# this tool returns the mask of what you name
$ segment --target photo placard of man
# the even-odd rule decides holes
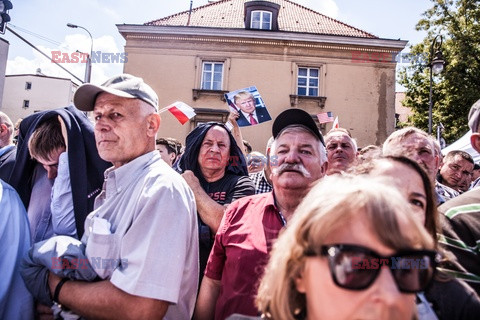
[[[255,86],[230,92],[225,95],[226,100],[230,107],[230,111],[235,113],[237,122],[240,127],[251,126],[256,125],[272,119],[266,107],[260,94]]]

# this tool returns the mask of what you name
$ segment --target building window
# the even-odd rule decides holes
[[[278,19],[279,11],[281,7],[279,4],[268,1],[244,1],[244,13],[245,29],[250,30],[269,30],[278,31]]]
[[[196,127],[204,123],[211,122],[226,123],[228,118],[229,112],[228,110],[217,109],[203,108],[195,108],[195,110],[196,116],[192,119],[193,121],[193,126]]]
[[[31,90],[32,86],[32,83],[30,82],[26,82],[25,86],[25,90]]]
[[[314,68],[298,67],[297,88],[297,95],[302,96],[315,96],[313,97],[319,96],[319,68]]]
[[[268,11],[252,11],[251,16],[251,23],[250,28],[252,29],[271,30],[272,28],[272,13]]]
[[[294,61],[291,68],[292,72],[292,93],[290,96],[290,103],[292,107],[297,107],[308,108],[317,106],[322,110],[325,106],[325,102],[327,98],[325,95],[325,79],[327,71],[327,65],[322,63],[316,63],[312,64],[311,62],[300,61],[296,62]]]
[[[222,90],[223,74],[223,62],[203,62],[202,73],[201,90]]]
[[[23,103],[23,109],[28,109],[29,107],[29,100],[24,100]]]

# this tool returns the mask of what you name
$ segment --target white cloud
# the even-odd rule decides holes
[[[32,49],[33,59],[28,59],[18,56],[13,59],[8,61],[6,70],[6,74],[35,74],[37,69],[40,69],[42,73],[48,76],[67,78],[72,78],[72,76],[60,68],[38,52]],[[83,76],[85,68],[83,64],[62,64],[62,66],[83,80]],[[53,49],[37,46],[40,50],[49,56],[51,55],[51,51],[58,51],[58,49]]]
[[[299,4],[309,8],[313,10],[328,16],[332,18],[338,18],[339,10],[338,6],[334,0],[292,0],[295,2]]]
[[[125,40],[119,36],[113,23],[142,23],[184,10],[188,9],[190,2],[186,0],[178,1],[163,1],[160,7],[158,1],[148,1],[142,2],[143,10],[139,12],[135,10],[139,4],[128,0],[85,0],[81,8],[78,8],[76,19],[85,23],[85,27],[91,31],[94,38],[93,50],[110,53],[120,53],[124,51],[122,44]],[[36,43],[37,47],[50,56],[52,51],[59,51],[71,53],[78,51],[89,53],[91,43],[90,37],[81,29],[70,30],[65,27],[66,21],[76,23],[78,22],[67,18],[63,12],[70,12],[72,0],[65,0],[60,7],[58,12],[51,16],[50,21],[58,21],[49,31],[53,30],[49,37],[64,38],[59,46],[46,44],[42,47]],[[73,77],[39,53],[32,49],[33,58],[25,58],[26,54],[18,55],[12,55],[7,64],[6,74],[35,73],[37,68],[41,69],[43,73],[49,76],[71,78]],[[101,83],[112,76],[123,72],[123,63],[93,63],[91,81],[95,83]],[[339,10],[334,0],[293,0],[302,5],[334,18],[337,18]],[[65,63],[62,65],[81,79],[85,77],[85,63]],[[207,0],[198,0],[194,2],[194,7],[206,4]],[[25,26],[33,25],[33,17],[24,21]],[[93,12],[89,10],[85,14],[85,8],[98,8]],[[65,33],[72,31],[76,33],[65,35]],[[39,16],[35,15],[35,19]]]
[[[23,57],[17,56],[12,60],[8,60],[6,74],[34,74],[39,67],[42,73],[48,76],[72,78],[72,76],[45,57],[38,52],[32,49],[34,58],[29,60]],[[44,53],[51,57],[53,51],[59,51],[70,54],[77,51],[88,53],[90,50],[91,41],[89,36],[81,34],[72,34],[66,36],[64,41],[56,48],[50,48],[42,46],[36,46]],[[92,68],[91,83],[101,83],[110,77],[115,74],[121,73],[123,69],[123,63],[98,63],[92,63]],[[103,53],[121,53],[118,48],[113,36],[102,36],[93,40],[93,51],[99,51]],[[83,80],[85,73],[85,63],[61,63],[61,65],[79,78]]]

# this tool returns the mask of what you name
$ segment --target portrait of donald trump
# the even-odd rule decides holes
[[[260,123],[271,120],[271,117],[260,95],[255,87],[251,87],[231,92],[226,95],[226,98],[231,110],[238,112],[237,122],[240,127],[260,124]]]

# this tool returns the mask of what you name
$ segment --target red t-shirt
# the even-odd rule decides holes
[[[215,319],[224,319],[234,313],[254,316],[258,314],[254,301],[259,281],[263,273],[273,243],[283,226],[282,219],[280,214],[274,203],[273,191],[243,198],[232,203],[227,209],[217,232],[213,248],[210,254],[205,272],[205,276],[215,280],[220,280],[222,285],[215,309]]]

